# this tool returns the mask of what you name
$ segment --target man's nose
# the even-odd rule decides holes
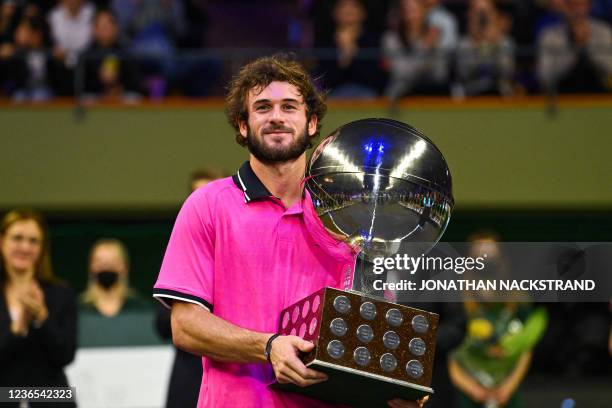
[[[271,121],[276,123],[281,122],[283,122],[282,110],[280,106],[273,106],[271,113],[270,120]]]

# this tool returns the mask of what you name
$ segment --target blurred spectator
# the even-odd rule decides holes
[[[49,21],[54,48],[54,53],[57,58],[64,61],[66,66],[72,68],[76,65],[79,54],[84,51],[91,41],[92,31],[92,25],[95,9],[93,5],[83,0],[61,0],[58,5],[49,13]]]
[[[460,392],[459,408],[470,407],[497,407],[502,406],[512,408],[522,407],[523,403],[517,391],[529,368],[533,348],[546,328],[547,314],[543,307],[535,309],[526,304],[508,303],[481,303],[469,302],[465,304],[468,317],[468,333],[462,345],[454,352],[449,361],[449,370],[452,381]]]
[[[545,12],[536,20],[534,29],[534,33],[536,38],[539,36],[541,31],[545,28],[559,24],[563,22],[567,14],[566,7],[566,0],[545,0],[544,3],[545,8]]]
[[[315,21],[312,17],[315,1],[311,0],[296,0],[291,14],[288,20],[288,27],[287,46],[290,48],[312,48],[314,44],[315,33],[314,32],[314,25]],[[327,24],[322,21],[317,21],[318,24]]]
[[[92,247],[89,258],[89,279],[87,288],[80,296],[78,344],[88,347],[103,347],[122,346],[136,344],[154,344],[158,341],[151,324],[153,305],[129,286],[129,274],[130,260],[127,248],[120,240],[109,238],[99,239]]]
[[[55,277],[52,271],[47,230],[40,214],[25,210],[13,210],[5,215],[0,222],[0,368],[0,385],[15,387],[33,386],[48,387],[67,387],[68,383],[63,368],[73,360],[76,348],[76,305],[72,291]],[[19,402],[13,404],[2,404],[2,406],[23,407]],[[75,406],[72,402],[61,406]]]
[[[367,31],[365,23],[367,16],[366,9],[360,0],[338,0],[335,4],[333,11],[334,30],[331,36],[318,41],[316,45],[321,48],[334,49],[334,54],[320,60],[319,69],[325,87],[330,89],[330,97],[367,98],[377,97],[380,78],[378,63],[377,55],[364,55],[364,49],[370,51],[378,46],[378,38]]]
[[[131,43],[130,50],[138,57],[139,69],[143,77],[143,87],[152,99],[159,99],[178,86],[188,96],[201,96],[208,95],[219,74],[221,63],[215,58],[193,58],[177,59],[175,52],[178,46],[198,48],[204,46],[208,30],[208,5],[206,0],[112,0],[112,7],[119,21],[123,38]]]
[[[26,19],[38,21],[46,19],[47,13],[54,4],[56,0],[39,0],[35,1],[31,0],[0,0],[0,59],[13,57],[15,45],[15,40],[14,36],[19,23]],[[44,44],[47,46],[48,28],[46,24],[42,24]],[[0,67],[0,87],[3,83],[5,78]]]
[[[47,100],[52,96],[51,84],[52,62],[45,47],[44,28],[44,22],[37,18],[25,18],[17,26],[15,32],[15,44],[14,48],[6,50],[5,54],[0,57],[0,64],[5,74],[12,82],[10,87],[14,88],[13,99],[17,102],[23,102],[28,101],[39,102]]]
[[[509,302],[505,303],[487,302],[491,295],[486,290],[464,303],[468,319],[467,334],[463,342],[449,357],[449,373],[452,381],[459,391],[459,408],[495,408],[500,407],[519,408],[524,406],[518,392],[519,387],[529,369],[533,349],[546,330],[548,315],[543,307],[536,308],[526,303]],[[509,272],[507,262],[494,234],[484,232],[470,236],[472,254],[488,254],[487,264],[495,269],[495,276],[504,276]]]
[[[2,47],[12,43],[13,41],[13,34],[18,22],[19,15],[17,5],[15,0],[4,0],[0,2],[0,57],[2,54]]]
[[[58,62],[56,75],[58,79],[57,90],[61,95],[72,95],[74,90],[74,71],[78,61],[79,56],[88,46],[91,40],[93,19],[95,13],[95,9],[93,5],[83,0],[60,0],[59,4],[49,13],[49,22],[53,44],[53,53]]]
[[[14,34],[18,23],[25,19],[44,19],[48,10],[56,0],[40,0],[36,1],[28,0],[0,0],[0,58],[5,57],[11,57],[14,44]],[[47,37],[47,30],[45,25],[44,37]],[[2,74],[0,71],[0,86],[2,79]]]
[[[182,0],[112,0],[112,8],[119,21],[123,36],[131,41],[130,50],[140,57],[139,62],[149,94],[153,99],[159,99],[166,94],[169,81],[173,81],[177,75],[178,65],[174,59],[177,42],[185,33],[187,28]]]
[[[104,238],[98,241],[92,246],[89,262],[89,282],[86,290],[81,296],[81,300],[84,310],[94,312],[106,317],[113,317],[118,315],[123,311],[150,307],[149,302],[139,296],[134,290],[129,287],[129,254],[124,244],[120,240]]]
[[[315,38],[328,38],[333,36],[333,10],[336,5],[336,1],[322,0],[297,0],[301,9],[307,11],[314,23],[312,29]],[[389,12],[389,6],[395,0],[361,0],[362,5],[364,6],[368,17],[365,23],[367,31],[377,37],[380,37],[387,28],[387,20]]]
[[[197,404],[203,373],[201,356],[194,355],[176,348],[176,353],[169,384],[165,408],[172,408],[195,407]],[[214,180],[224,177],[224,173],[219,169],[212,167],[205,167],[194,171],[191,175],[189,182],[190,193]],[[160,337],[166,340],[172,340],[171,314],[171,310],[164,306],[160,303],[157,304],[155,322],[155,327],[157,332]]]
[[[123,34],[132,40],[132,49],[143,54],[166,55],[174,50],[175,43],[186,31],[186,24],[183,3],[179,0],[113,0],[111,4],[114,12],[118,19]]]
[[[440,31],[427,22],[425,11],[421,0],[400,0],[399,5],[399,21],[394,29],[388,30],[384,35],[382,41],[382,49],[390,70],[389,82],[385,94],[393,100],[397,100],[408,93],[448,93],[448,64],[447,57],[442,47]]]
[[[193,171],[190,177],[189,183],[190,193],[214,180],[221,178],[225,176],[224,172],[217,168],[213,167],[205,167]],[[168,310],[165,307],[164,310]]]
[[[538,53],[537,70],[539,79],[542,86],[547,89],[557,88],[561,92],[604,92],[612,90],[612,30],[607,23],[589,17],[590,0],[565,0],[567,13],[564,23],[546,28],[540,34],[538,41]]]
[[[123,48],[119,43],[119,28],[115,17],[109,9],[101,9],[96,13],[94,25],[93,42],[84,55],[86,73],[85,80],[85,91],[87,95],[100,98],[115,98],[123,96],[137,96],[136,77],[137,73],[133,60],[125,54]]]
[[[493,93],[507,95],[512,92],[511,81],[515,66],[514,55],[515,44],[508,34],[510,27],[504,16],[499,13],[491,0],[470,0],[467,19],[468,23],[468,31],[466,36],[462,38],[457,50],[456,75],[458,84],[453,87],[453,95],[457,97],[480,94]]]
[[[450,52],[455,49],[459,41],[458,25],[456,17],[443,6],[441,4],[441,0],[422,0],[425,7],[428,24],[432,27],[435,27],[440,33],[440,45],[445,51]]]

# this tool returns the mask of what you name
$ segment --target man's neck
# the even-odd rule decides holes
[[[290,208],[293,204],[301,199],[303,188],[301,182],[305,174],[306,162],[305,153],[295,160],[287,162],[268,164],[263,163],[251,154],[250,160],[251,168],[267,189],[276,197],[280,198],[286,208]]]

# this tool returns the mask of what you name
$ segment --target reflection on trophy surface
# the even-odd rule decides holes
[[[449,222],[453,203],[450,171],[442,154],[428,138],[411,126],[389,119],[364,119],[344,125],[325,138],[313,152],[305,182],[318,215],[327,229],[361,249],[353,277],[352,291],[324,288],[287,308],[281,314],[278,333],[298,335],[315,343],[315,349],[302,358],[308,366],[329,374],[329,380],[311,387],[299,388],[291,385],[275,384],[277,388],[298,392],[332,402],[346,403],[355,406],[377,406],[392,398],[416,399],[434,392],[430,387],[438,318],[436,314],[391,303],[373,290],[371,282],[382,277],[372,272],[372,259],[379,257],[391,257],[397,254],[417,256],[427,253],[440,238]]]
[[[361,257],[365,264],[359,265],[358,272],[367,273],[367,262],[375,257],[407,254],[416,256],[427,253],[440,238],[447,226],[453,205],[450,171],[441,153],[428,138],[415,129],[403,123],[387,119],[366,119],[347,124],[335,131],[321,142],[313,154],[306,183],[320,218],[328,229],[362,248]],[[353,281],[353,289],[366,293],[371,293],[370,277],[359,274]]]

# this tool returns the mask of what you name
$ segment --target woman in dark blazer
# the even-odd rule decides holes
[[[77,323],[76,304],[73,292],[56,278],[52,272],[49,250],[48,234],[42,217],[38,213],[28,210],[14,210],[5,215],[0,224],[0,387],[67,387],[68,383],[63,368],[73,360],[76,348],[76,329]],[[54,403],[38,404],[34,406],[75,406],[74,403],[60,404]],[[1,406],[12,406],[2,402]],[[13,406],[19,406],[18,402]]]

